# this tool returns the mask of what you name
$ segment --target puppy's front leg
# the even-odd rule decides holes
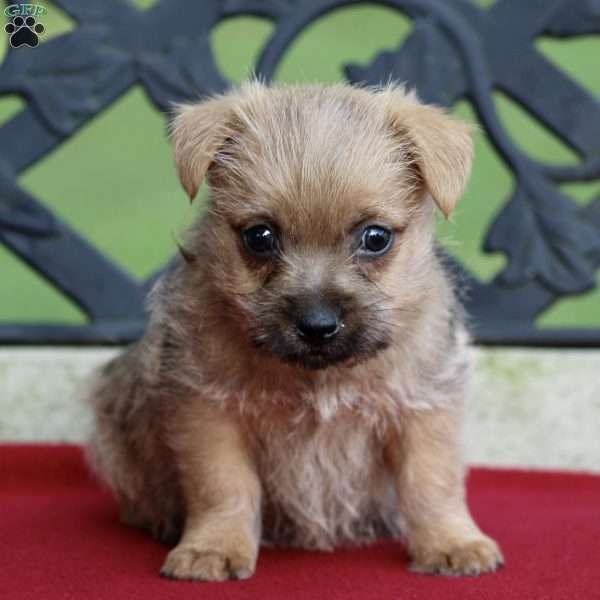
[[[179,579],[219,580],[248,578],[254,572],[260,537],[261,518],[260,513],[260,485],[252,455],[238,423],[223,413],[195,408],[193,414],[184,414],[171,434],[179,466],[186,513],[185,525],[181,541],[169,554],[161,570],[162,575]]]
[[[448,406],[443,408],[406,411],[398,430],[393,433],[387,447],[387,453],[394,470],[400,507],[406,522],[409,550],[413,558],[412,569],[422,573],[438,573],[446,575],[473,575],[493,571],[503,563],[502,555],[496,543],[481,532],[473,520],[466,505],[464,485],[464,470],[459,437],[462,418],[461,406]]]

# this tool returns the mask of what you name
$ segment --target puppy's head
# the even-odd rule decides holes
[[[213,194],[206,216],[194,227],[189,250],[199,256],[211,284],[222,300],[222,316],[238,324],[249,342],[286,361],[320,369],[339,362],[364,360],[392,343],[420,310],[432,287],[431,275],[436,264],[433,251],[433,203],[448,216],[465,188],[473,152],[468,126],[450,119],[438,108],[419,104],[414,95],[392,86],[376,90],[357,89],[345,85],[269,87],[254,82],[232,92],[195,105],[181,107],[173,123],[172,134],[177,165],[183,186],[192,199],[206,175]]]

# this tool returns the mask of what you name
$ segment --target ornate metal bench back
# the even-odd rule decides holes
[[[600,32],[600,9],[597,2],[561,0],[499,0],[487,10],[466,0],[380,0],[376,3],[402,11],[414,20],[413,31],[397,51],[381,53],[370,65],[345,65],[349,82],[375,84],[393,78],[414,85],[424,101],[450,106],[462,98],[469,98],[497,151],[515,175],[515,189],[487,231],[484,250],[505,252],[508,266],[489,283],[479,281],[451,258],[447,258],[470,290],[466,298],[477,342],[498,344],[600,346],[600,330],[536,329],[533,319],[563,296],[588,291],[596,285],[595,270],[600,264],[600,197],[582,209],[560,191],[558,183],[600,179],[600,102],[538,53],[532,43],[538,35],[568,36]],[[0,343],[120,343],[135,340],[145,328],[144,298],[155,277],[141,283],[134,280],[17,184],[17,175],[50,152],[134,85],[142,84],[158,109],[167,112],[172,103],[227,89],[229,83],[217,68],[209,42],[210,31],[225,17],[251,14],[271,19],[276,26],[256,65],[256,72],[269,80],[295,37],[320,16],[339,8],[359,3],[354,0],[162,0],[143,13],[124,0],[93,2],[54,0],[57,5],[81,24],[73,31],[45,43],[43,53],[10,49],[0,69],[0,93],[19,93],[28,99],[25,109],[0,127],[0,241],[80,307],[90,319],[86,326],[0,323]],[[521,104],[579,154],[581,162],[575,166],[556,166],[533,160],[513,143],[499,120],[491,95],[496,87]],[[71,94],[64,93],[67,76]]]

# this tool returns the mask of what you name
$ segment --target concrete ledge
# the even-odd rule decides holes
[[[474,384],[469,399],[466,438],[467,456],[471,462],[486,465],[537,467],[600,471],[600,350],[535,350],[513,349],[477,349],[478,363],[475,373]]]
[[[474,350],[478,361],[474,383],[469,399],[466,435],[466,449],[469,462],[477,464],[528,467],[565,468],[600,472],[600,351],[535,350],[478,348]],[[93,348],[82,349],[60,348],[0,348],[0,441],[83,442],[90,428],[90,413],[77,399],[86,376],[96,367],[117,353],[115,349]]]
[[[87,408],[79,399],[87,376],[99,365],[107,361],[119,351],[114,349],[98,348],[73,349],[56,347],[42,348],[0,348],[0,441],[83,442],[90,431],[91,415]]]

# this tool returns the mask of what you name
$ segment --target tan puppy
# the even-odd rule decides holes
[[[454,575],[494,571],[503,561],[496,543],[479,530],[466,507],[460,439],[464,390],[468,372],[465,334],[451,286],[434,250],[434,203],[448,216],[467,182],[472,156],[469,128],[394,86],[372,91],[340,85],[272,87],[253,82],[223,96],[180,108],[171,131],[182,184],[193,199],[205,175],[213,189],[210,206],[189,232],[179,265],[153,292],[151,322],[144,338],[104,368],[90,397],[96,412],[96,428],[90,453],[94,467],[118,495],[126,522],[149,528],[158,538],[178,540],[161,572],[173,578],[216,580],[248,577],[253,573],[260,541],[320,549],[371,540],[379,536],[405,536],[416,571]]]

